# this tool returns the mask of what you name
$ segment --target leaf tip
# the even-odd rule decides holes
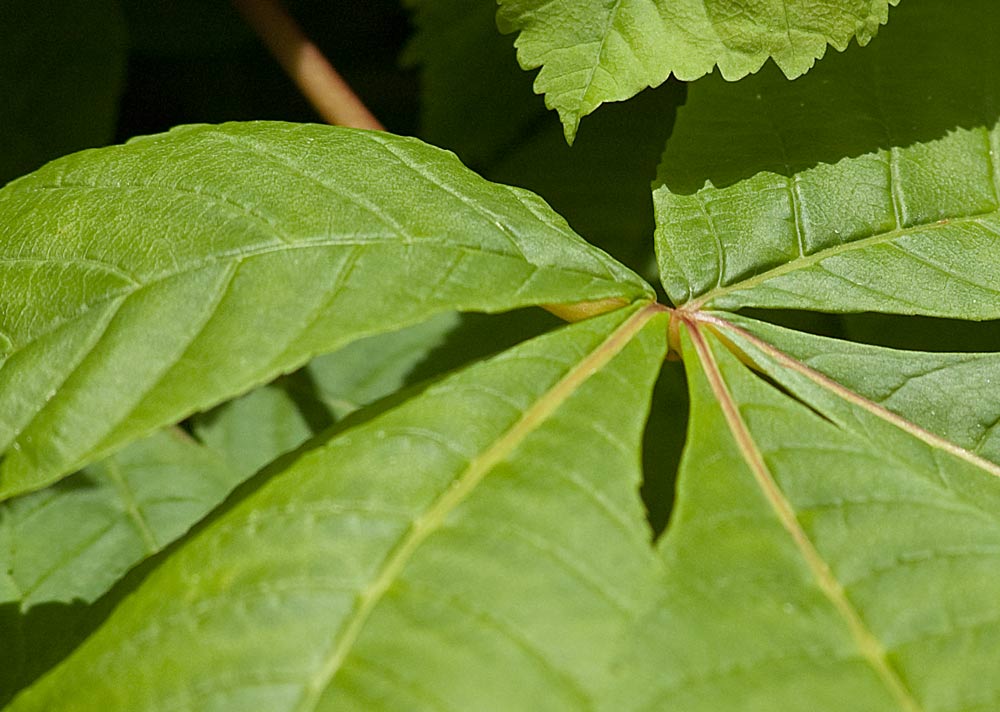
[[[571,147],[574,143],[579,126],[581,116],[576,113],[564,113],[560,112],[560,117],[563,125],[563,129],[566,142]]]

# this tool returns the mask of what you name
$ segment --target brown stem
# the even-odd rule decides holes
[[[278,0],[232,0],[233,4],[258,35],[322,118],[329,123],[342,126],[378,130],[385,130],[380,122],[374,117],[315,45],[305,35],[297,23],[284,9]]]
[[[292,17],[285,11],[279,0],[231,0],[234,6],[258,35],[322,118],[330,124],[364,129],[385,130],[320,51],[308,38]],[[591,302],[540,306],[566,321],[576,321],[624,306],[627,300],[613,298]]]

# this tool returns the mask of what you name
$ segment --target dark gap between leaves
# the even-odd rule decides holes
[[[677,474],[685,442],[690,408],[686,377],[682,363],[678,361],[665,361],[653,390],[649,416],[643,438],[642,453],[643,479],[640,492],[645,507],[654,542],[661,536],[667,527],[674,503]]]
[[[738,311],[741,315],[806,333],[876,346],[904,350],[936,352],[962,352],[971,353],[1000,351],[1000,320],[978,322],[965,320],[918,316],[873,313],[833,314],[794,310],[748,309]]]

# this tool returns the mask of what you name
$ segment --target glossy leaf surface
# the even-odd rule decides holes
[[[38,487],[159,426],[208,407],[359,337],[406,326],[448,309],[496,311],[532,304],[613,299],[625,303],[650,293],[641,279],[580,239],[532,193],[484,181],[462,167],[452,155],[410,139],[329,127],[255,123],[214,127],[189,127],[115,147],[66,157],[0,191],[0,273],[6,286],[0,298],[0,445],[7,451],[0,466],[0,495]]]

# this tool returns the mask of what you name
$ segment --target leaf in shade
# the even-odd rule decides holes
[[[174,427],[139,441],[50,487],[0,503],[0,638],[4,641],[2,670],[0,674],[0,704],[71,651],[87,632],[96,614],[92,605],[129,571],[179,538],[220,503],[250,472],[239,472],[227,466],[219,456]]]
[[[393,333],[369,337],[351,344],[336,352],[318,357],[308,364],[308,373],[315,386],[316,395],[336,418],[341,418],[361,407],[393,393],[407,384],[410,376],[434,349],[441,347],[449,333],[457,327],[460,321],[459,315],[448,312],[440,314],[421,324]]]

